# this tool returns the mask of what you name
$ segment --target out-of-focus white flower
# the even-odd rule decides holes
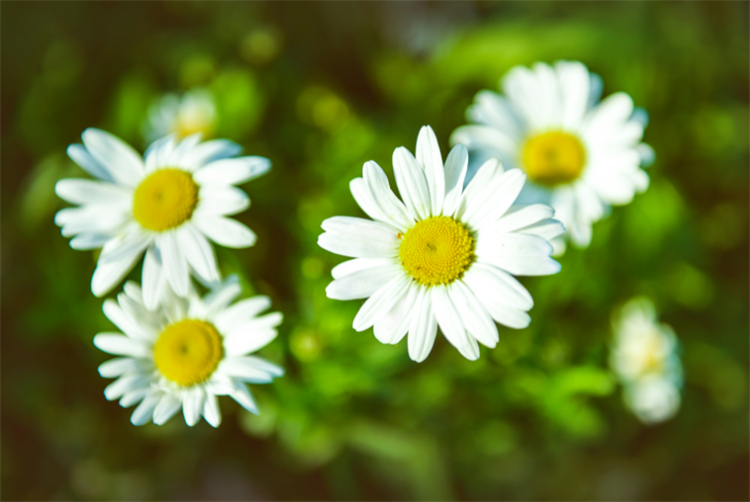
[[[639,166],[652,160],[653,153],[650,147],[640,141],[648,118],[643,110],[634,110],[632,98],[623,92],[615,93],[599,103],[602,81],[579,62],[559,61],[553,66],[538,62],[531,69],[520,66],[512,68],[503,79],[502,86],[505,96],[486,90],[478,93],[473,104],[467,111],[467,118],[475,124],[459,127],[452,135],[452,143],[462,143],[481,157],[497,157],[509,168],[520,168],[528,175],[528,183],[519,197],[521,203],[545,203],[554,207],[556,217],[564,224],[573,243],[580,247],[587,247],[591,241],[592,224],[607,214],[611,205],[629,204],[636,192],[644,191],[648,187],[649,177]],[[555,244],[557,253],[564,251],[564,242],[561,238]]]
[[[540,204],[521,206],[513,205],[525,181],[524,173],[517,170],[505,172],[495,158],[483,165],[464,190],[464,181],[468,160],[467,149],[461,144],[453,148],[444,163],[434,131],[426,125],[419,133],[415,156],[404,147],[396,148],[393,157],[395,177],[403,202],[391,191],[385,172],[373,160],[364,164],[363,178],[355,178],[350,185],[354,199],[373,220],[342,216],[326,219],[322,225],[325,232],[317,240],[320,246],[334,253],[355,258],[334,268],[332,273],[334,280],[326,289],[329,298],[347,300],[367,298],[353,322],[354,330],[362,331],[374,326],[375,335],[381,343],[396,344],[408,333],[408,353],[413,360],[421,362],[431,353],[438,327],[466,359],[475,360],[480,356],[478,342],[493,349],[500,339],[495,322],[514,328],[525,328],[531,320],[527,312],[534,304],[531,295],[512,275],[545,275],[559,272],[560,266],[550,255],[552,248],[548,240],[564,232],[563,224],[553,219],[553,208]]]
[[[151,311],[145,307],[140,286],[129,281],[116,301],[106,300],[103,308],[105,314],[123,333],[98,333],[94,339],[95,346],[103,351],[120,357],[108,361],[99,366],[99,373],[106,378],[118,378],[103,391],[108,400],[120,399],[121,406],[128,407],[140,402],[131,417],[132,424],[143,425],[151,420],[158,425],[163,424],[182,408],[186,423],[192,427],[203,416],[212,427],[219,427],[221,416],[216,396],[229,395],[250,412],[257,414],[258,409],[246,383],[267,383],[284,374],[283,369],[261,358],[248,355],[270,343],[277,335],[276,327],[283,320],[280,313],[259,314],[270,307],[270,299],[264,296],[251,297],[229,306],[240,291],[236,278],[231,276],[202,299],[191,288],[186,298],[180,298],[169,291],[158,309]]]
[[[84,145],[69,145],[68,156],[98,180],[64,179],[56,184],[55,191],[62,199],[81,206],[59,210],[54,222],[61,227],[63,236],[72,237],[71,248],[84,250],[102,248],[91,286],[95,296],[103,296],[122,280],[144,253],[143,278],[144,302],[152,310],[166,293],[168,283],[179,296],[187,295],[190,275],[207,284],[215,284],[221,280],[213,249],[208,240],[227,247],[240,248],[253,245],[257,236],[246,226],[228,217],[245,210],[251,202],[245,192],[234,186],[256,178],[269,170],[271,164],[268,159],[255,156],[235,157],[241,150],[238,144],[225,140],[200,141],[200,134],[195,134],[177,142],[174,136],[165,137],[153,143],[142,157],[128,145],[105,131],[89,128],[82,135]]]
[[[144,136],[149,143],[167,135],[174,134],[180,139],[199,132],[205,137],[211,137],[216,129],[217,121],[216,105],[213,96],[209,91],[202,89],[194,89],[185,93],[181,98],[177,94],[168,93],[150,107],[148,114],[148,119],[144,125]]]
[[[653,423],[667,420],[676,414],[680,404],[680,388],[682,384],[682,368],[678,353],[678,344],[672,329],[667,325],[658,322],[653,304],[647,298],[637,298],[628,302],[613,319],[614,342],[610,354],[610,365],[624,386],[624,401],[643,423]]]

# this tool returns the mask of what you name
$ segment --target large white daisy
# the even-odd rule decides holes
[[[142,278],[145,304],[152,310],[164,295],[168,284],[179,295],[187,295],[190,273],[206,285],[215,284],[220,278],[213,249],[208,240],[227,247],[239,248],[253,245],[257,236],[245,225],[226,217],[245,210],[251,204],[245,192],[234,186],[260,176],[270,169],[269,159],[256,156],[230,158],[239,153],[241,147],[227,140],[200,141],[199,133],[177,142],[173,135],[156,141],[146,150],[145,161],[131,147],[107,132],[89,128],[82,135],[84,145],[74,144],[69,146],[67,155],[98,180],[66,179],[57,182],[56,193],[65,200],[82,206],[63,209],[56,214],[55,221],[66,237],[74,236],[69,245],[76,250],[103,248],[92,280],[92,292],[97,296],[104,295],[120,282],[145,252]]]
[[[161,425],[182,408],[186,423],[192,427],[202,416],[215,428],[221,423],[221,416],[216,396],[229,395],[248,411],[257,414],[258,409],[245,383],[270,383],[273,378],[283,375],[283,369],[261,358],[249,354],[265,346],[277,336],[276,326],[282,321],[282,315],[276,312],[257,316],[270,307],[269,297],[257,296],[229,305],[241,291],[234,275],[202,299],[191,289],[186,299],[168,292],[164,304],[152,312],[145,307],[140,286],[129,281],[117,300],[106,300],[103,307],[104,313],[123,333],[98,333],[94,339],[95,346],[106,353],[121,356],[99,365],[99,373],[106,378],[118,378],[103,391],[108,400],[119,400],[124,408],[140,402],[131,417],[132,424],[142,425],[153,419],[154,424]]]
[[[212,94],[204,89],[192,89],[181,96],[171,93],[164,95],[150,107],[147,120],[143,127],[144,135],[149,142],[173,133],[180,139],[196,133],[201,133],[205,137],[212,137],[217,125],[217,114],[215,101]]]
[[[680,388],[682,384],[682,367],[678,354],[678,345],[676,337],[671,327],[657,321],[654,305],[647,298],[637,298],[628,302],[613,319],[614,342],[610,354],[610,366],[624,386],[624,400],[626,404],[643,423],[653,423],[670,419],[680,407]]]
[[[519,168],[527,174],[529,182],[520,196],[519,201],[547,203],[555,209],[557,218],[564,223],[574,244],[584,248],[590,243],[592,223],[602,218],[612,206],[630,203],[636,192],[644,191],[648,187],[649,177],[639,166],[652,160],[653,151],[641,141],[647,115],[641,110],[634,112],[633,100],[623,92],[615,93],[599,103],[602,85],[600,79],[579,62],[559,61],[553,66],[538,62],[531,69],[520,66],[512,68],[501,81],[505,96],[486,90],[478,93],[473,104],[467,111],[467,118],[476,124],[459,127],[452,135],[451,143],[461,143],[481,156],[500,158],[507,168]],[[557,244],[562,251],[565,243],[560,239]]]
[[[408,353],[413,360],[422,362],[431,350],[439,327],[448,340],[468,359],[475,360],[480,356],[478,342],[493,348],[500,339],[495,321],[513,328],[525,328],[531,320],[527,312],[533,304],[530,294],[512,275],[544,275],[559,272],[560,265],[549,256],[552,250],[548,240],[565,231],[563,225],[552,219],[553,210],[545,205],[512,206],[525,181],[525,175],[519,170],[504,172],[499,162],[493,159],[484,164],[467,187],[463,189],[468,159],[467,149],[459,144],[451,150],[444,164],[436,137],[431,127],[422,127],[417,142],[416,158],[404,147],[397,148],[392,155],[395,177],[403,202],[391,191],[385,172],[373,161],[364,164],[363,177],[354,179],[350,185],[354,199],[373,220],[351,217],[335,217],[325,220],[322,225],[325,232],[317,240],[320,246],[334,253],[355,258],[333,268],[334,280],[326,289],[331,299],[347,300],[367,298],[353,322],[354,330],[362,331],[374,326],[375,336],[383,343],[396,344],[408,333]]]

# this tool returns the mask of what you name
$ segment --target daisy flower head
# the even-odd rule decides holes
[[[525,328],[531,320],[527,312],[533,305],[531,295],[512,275],[544,275],[558,272],[561,266],[549,256],[553,249],[547,240],[564,232],[562,224],[552,219],[553,210],[545,205],[513,206],[526,177],[519,169],[505,172],[495,158],[485,163],[464,190],[464,184],[469,154],[463,145],[454,146],[444,163],[435,134],[428,125],[419,132],[415,157],[404,147],[397,148],[393,155],[395,179],[403,202],[392,192],[385,172],[373,160],[364,164],[363,177],[354,179],[350,185],[355,200],[371,219],[340,216],[323,221],[319,245],[328,251],[354,258],[335,267],[332,272],[334,281],[325,289],[329,298],[341,300],[366,299],[353,322],[354,330],[362,331],[374,326],[375,337],[383,343],[396,344],[408,333],[408,353],[413,360],[421,363],[430,353],[439,327],[447,339],[466,359],[475,360],[480,356],[478,342],[491,348],[500,340],[495,322],[514,328]]]
[[[217,114],[215,101],[213,95],[205,89],[193,89],[180,96],[170,93],[163,96],[149,108],[148,118],[143,127],[144,135],[149,142],[174,133],[180,139],[196,133],[202,133],[204,137],[211,137],[216,129],[217,121]]]
[[[610,366],[624,386],[624,400],[626,404],[643,423],[653,423],[670,419],[677,411],[680,404],[680,388],[682,384],[682,366],[678,354],[679,346],[673,330],[667,325],[658,322],[654,306],[647,298],[637,298],[627,302],[613,320],[614,341],[610,354]]]
[[[503,95],[486,90],[479,92],[467,112],[467,119],[474,124],[460,127],[452,134],[451,142],[464,144],[480,157],[497,157],[509,168],[519,168],[527,174],[528,182],[520,197],[520,201],[547,203],[555,209],[557,218],[565,225],[573,243],[579,247],[587,247],[591,241],[592,224],[606,215],[612,205],[628,204],[637,192],[642,192],[648,187],[649,177],[639,166],[653,161],[653,152],[649,146],[640,142],[648,118],[643,110],[635,110],[631,97],[623,92],[616,93],[599,102],[602,87],[601,79],[579,62],[558,61],[552,66],[538,62],[531,68],[517,66],[511,69],[502,80]],[[555,244],[558,252],[564,251],[564,241],[559,238]]]
[[[242,148],[227,140],[200,141],[200,133],[177,141],[173,135],[156,141],[146,151],[145,160],[127,144],[105,131],[89,128],[82,134],[83,144],[71,144],[67,150],[69,157],[98,180],[62,179],[55,186],[56,192],[62,199],[81,206],[59,210],[54,222],[61,227],[63,236],[72,238],[71,248],[83,250],[102,248],[92,280],[92,291],[97,297],[106,294],[129,272],[144,253],[143,276],[144,303],[153,310],[167,291],[167,284],[180,296],[187,296],[190,274],[206,285],[215,284],[220,278],[213,249],[208,240],[227,247],[240,248],[254,245],[256,235],[243,224],[227,217],[245,210],[250,202],[246,194],[234,185],[251,180],[267,172],[271,165],[268,159],[256,156],[234,157]]]
[[[280,312],[258,315],[270,307],[270,299],[264,296],[256,296],[230,305],[241,290],[235,276],[231,276],[202,299],[192,288],[186,298],[179,297],[169,292],[156,310],[146,309],[141,288],[133,282],[127,282],[117,301],[108,298],[103,305],[104,313],[123,333],[97,333],[93,344],[102,351],[118,356],[99,366],[99,373],[106,378],[118,378],[103,391],[108,401],[120,399],[120,405],[126,408],[140,402],[130,418],[134,425],[142,425],[151,420],[158,425],[163,424],[182,408],[186,424],[193,426],[203,417],[215,428],[221,423],[221,416],[216,396],[229,395],[249,412],[257,414],[258,409],[246,383],[267,384],[284,373],[283,369],[259,357],[247,355],[265,346],[277,336],[276,327],[283,321]]]

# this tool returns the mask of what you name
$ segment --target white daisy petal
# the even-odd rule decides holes
[[[438,323],[434,312],[429,290],[426,288],[420,288],[415,299],[414,310],[409,327],[408,344],[408,352],[411,359],[418,363],[424,361],[431,351],[437,334]]]
[[[381,343],[396,344],[405,336],[411,325],[411,313],[415,311],[416,303],[420,288],[415,285],[411,285],[396,302],[392,309],[375,322],[374,327],[374,333],[376,337]]]
[[[403,274],[403,269],[398,263],[389,263],[388,264],[369,268],[351,273],[330,283],[326,290],[327,296],[332,299],[345,300],[368,298],[393,278]]]
[[[471,150],[487,150],[492,157],[503,157],[511,155],[517,147],[517,140],[498,130],[492,127],[480,125],[470,125],[457,128],[451,137],[451,143],[456,144],[463,144],[467,148]]]
[[[259,411],[250,391],[244,383],[240,382],[235,382],[234,389],[229,395],[246,410],[254,414],[258,415]]]
[[[118,236],[109,240],[103,247],[99,259],[99,263],[107,263],[130,259],[134,256],[139,257],[149,245],[152,241],[152,236],[141,229],[138,225],[132,224],[121,232]]]
[[[188,263],[196,273],[202,278],[203,282],[210,283],[214,283],[220,280],[220,275],[217,267],[216,258],[213,249],[202,233],[188,223],[178,228],[175,234],[177,242],[185,256]]]
[[[55,193],[61,198],[73,204],[95,204],[118,205],[125,209],[129,208],[132,196],[130,191],[123,187],[111,183],[82,179],[64,179],[57,182],[55,186]]]
[[[494,348],[497,344],[499,340],[499,336],[496,325],[490,315],[483,307],[469,287],[464,284],[460,279],[451,284],[448,288],[448,293],[457,310],[462,313],[462,318],[469,334],[475,338],[484,345],[490,348]]]
[[[147,367],[146,360],[129,357],[121,357],[119,358],[111,359],[102,364],[98,367],[98,371],[101,376],[107,378],[112,378],[117,377],[126,373],[138,372],[143,370]]]
[[[353,323],[353,328],[357,331],[363,331],[373,326],[377,318],[390,311],[406,289],[410,286],[411,280],[403,275],[399,275],[391,280],[372,295],[363,305],[355,317]]]
[[[111,173],[92,157],[84,145],[78,144],[71,144],[67,149],[68,156],[88,173],[94,177],[107,182],[114,182],[115,180]]]
[[[485,225],[493,223],[503,216],[517,198],[526,180],[526,176],[519,169],[512,169],[497,176],[468,204],[464,218],[470,227],[480,229]]]
[[[439,285],[431,288],[429,292],[432,302],[437,323],[447,340],[465,357],[470,360],[475,360],[479,358],[479,348],[475,339],[467,334],[465,325],[458,310],[452,301],[448,292],[448,288],[444,285]]]
[[[229,333],[237,327],[253,318],[270,307],[271,301],[269,297],[265,296],[257,296],[242,300],[216,314],[212,319],[217,328],[223,332]]]
[[[463,280],[472,290],[478,298],[491,297],[496,297],[501,299],[503,303],[515,308],[526,310],[533,308],[533,299],[527,290],[514,278],[506,272],[494,266],[481,263],[475,263],[465,274]]]
[[[144,174],[144,165],[142,159],[135,150],[115,136],[99,129],[90,128],[85,130],[82,136],[85,147],[94,159],[111,174],[114,180],[123,185],[134,186],[141,180]]]
[[[237,337],[254,337],[256,332],[258,333],[272,330],[281,323],[283,319],[283,315],[278,312],[273,312],[260,317],[254,318],[232,328],[226,336],[227,339]]]
[[[148,375],[131,374],[122,376],[106,387],[104,391],[105,398],[110,401],[118,399],[126,393],[135,390],[147,388],[150,383],[151,379]]]
[[[201,303],[205,306],[206,315],[208,319],[212,319],[214,315],[228,306],[241,292],[239,281],[236,275],[230,275],[224,281],[214,288],[206,295]]]
[[[232,157],[238,154],[242,151],[242,147],[235,143],[228,140],[213,140],[198,144],[197,146],[183,156],[179,164],[184,166],[192,172],[203,166],[217,160]]]
[[[269,159],[257,156],[248,156],[244,157],[217,160],[212,162],[197,170],[193,176],[194,180],[201,185],[235,185],[247,182],[264,174],[270,169],[271,163]]]
[[[89,250],[101,248],[107,241],[111,239],[111,235],[101,233],[89,232],[83,232],[74,237],[70,242],[71,249],[82,250]]]
[[[247,209],[250,205],[250,200],[244,191],[238,188],[232,186],[214,185],[208,185],[200,187],[199,194],[199,203],[194,212],[215,215],[234,215]]]
[[[339,279],[353,273],[370,268],[381,266],[393,263],[393,259],[371,258],[358,258],[346,261],[336,266],[331,270],[331,274],[334,279]]]
[[[220,364],[218,370],[222,373],[249,383],[269,383],[276,377],[283,375],[283,370],[280,368],[254,356],[235,356],[225,358]]]
[[[395,256],[398,252],[398,244],[397,231],[389,225],[364,219],[348,217],[334,217],[323,221],[322,228],[327,232],[319,236],[318,243],[321,247],[337,254],[358,258],[383,258]]]
[[[159,167],[164,167],[168,158],[174,149],[175,143],[174,135],[170,135],[159,139],[150,144],[144,153],[145,163],[145,173],[151,173]]]
[[[178,412],[182,404],[182,400],[172,393],[165,393],[161,398],[154,411],[153,416],[153,421],[155,425],[162,425]]]
[[[515,275],[547,275],[557,273],[560,269],[560,265],[550,257],[553,250],[549,242],[544,239],[534,235],[526,235],[518,233],[508,233],[487,238],[479,239],[475,252],[479,262],[493,265],[503,269]]]
[[[100,259],[92,277],[91,287],[93,295],[100,297],[109,292],[114,286],[120,282],[133,267],[135,263],[140,257],[140,253],[135,253],[129,256],[116,261],[110,261],[104,262]]]
[[[141,340],[134,339],[118,333],[100,333],[94,337],[94,345],[102,351],[115,355],[136,357],[151,357],[151,353],[149,344]]]
[[[463,192],[462,196],[455,213],[455,217],[462,222],[469,223],[477,212],[485,210],[491,202],[493,195],[489,187],[497,185],[497,180],[503,172],[502,168],[498,160],[493,158],[484,163],[478,170]]]
[[[507,99],[492,91],[483,90],[476,95],[474,104],[467,109],[467,118],[471,121],[490,126],[500,131],[510,138],[518,138],[523,134],[521,122],[514,110],[513,106]]]
[[[529,309],[533,303],[527,291],[524,296],[523,292],[516,291],[517,287],[524,288],[520,284],[516,285],[510,284],[506,281],[509,276],[504,277],[499,269],[482,272],[474,271],[480,264],[476,264],[465,276],[463,281],[472,291],[495,321],[509,327],[519,329],[527,327],[530,321],[530,317],[525,311]]]
[[[164,296],[167,283],[167,279],[162,267],[160,257],[160,252],[158,246],[150,246],[145,255],[142,275],[143,279],[143,300],[146,307],[150,310],[154,310]]]
[[[216,215],[195,215],[192,220],[193,223],[203,234],[216,243],[226,247],[235,248],[243,248],[253,246],[257,239],[256,234],[245,225],[235,220]]]
[[[238,356],[243,356],[254,352],[264,347],[276,338],[278,332],[270,330],[254,330],[248,333],[241,330],[236,330],[232,335],[225,338],[224,346],[227,356],[231,357]]]
[[[139,405],[134,411],[131,417],[131,421],[134,425],[138,426],[146,424],[151,420],[154,410],[161,400],[161,393],[153,392],[145,397]]]
[[[431,215],[439,215],[442,209],[445,195],[445,176],[442,157],[437,139],[434,132],[430,126],[424,126],[420,131],[417,141],[416,156],[417,161],[423,166],[430,196]]]
[[[132,338],[146,341],[151,340],[152,336],[147,327],[145,327],[140,323],[141,319],[132,317],[122,309],[118,302],[108,298],[103,305],[103,311],[107,318],[121,330],[125,334]]]
[[[407,208],[402,201],[398,199],[391,189],[386,174],[378,164],[372,161],[369,161],[364,164],[363,171],[363,177],[370,191],[372,198],[378,205],[383,214],[387,217],[386,223],[393,222],[395,228],[403,231],[410,227],[414,224],[414,217]]]
[[[203,411],[206,394],[201,386],[195,386],[186,390],[184,399],[182,404],[184,417],[187,425],[191,427],[195,425],[200,420],[201,412]]]
[[[183,296],[188,295],[189,279],[188,264],[183,253],[181,252],[174,232],[165,232],[157,237],[157,245],[161,253],[163,269],[169,284],[176,294]]]
[[[103,205],[87,205],[74,208],[66,208],[57,212],[55,216],[55,224],[62,227],[62,235],[68,237],[82,233],[101,233],[109,235],[115,234],[128,220],[128,215],[126,211],[121,211],[114,208]]]
[[[481,233],[491,235],[512,232],[535,224],[543,220],[551,218],[555,212],[550,206],[543,204],[531,204],[529,205],[515,205],[510,207],[503,217],[496,221],[483,227]]]
[[[553,240],[565,232],[565,226],[560,222],[554,219],[544,219],[533,225],[528,226],[518,230],[519,233],[539,236],[551,242],[554,249],[554,244]]]
[[[443,215],[450,216],[454,214],[460,201],[468,164],[468,151],[464,145],[460,144],[453,147],[448,156],[445,163],[445,189],[446,193],[443,206]]]
[[[212,426],[216,428],[221,424],[221,414],[216,397],[212,394],[207,394],[206,399],[204,404],[204,408],[202,413],[207,422]]]
[[[137,389],[125,393],[122,397],[119,402],[120,406],[125,407],[129,407],[141,401],[148,395],[152,392],[151,387],[145,387]]]
[[[398,188],[405,205],[413,215],[421,219],[426,218],[430,216],[430,196],[424,171],[412,154],[405,147],[399,147],[394,151],[393,158],[393,163],[395,176]]]

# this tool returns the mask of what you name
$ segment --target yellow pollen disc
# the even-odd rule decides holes
[[[133,216],[144,228],[155,231],[164,231],[179,226],[190,218],[198,202],[198,187],[189,173],[179,169],[171,168],[158,170],[146,177],[134,191],[133,202]]]
[[[198,320],[183,320],[169,326],[162,332],[154,346],[154,359],[157,367],[164,377],[182,386],[190,386],[207,380],[216,369],[223,356],[222,338],[212,324]]]
[[[528,178],[539,184],[547,186],[554,186],[571,182],[579,177],[585,165],[586,159],[586,154],[583,144],[576,136],[562,131],[550,131],[530,137],[526,142],[523,148],[522,159],[523,166]]]
[[[460,278],[468,268],[473,260],[474,239],[463,225],[449,217],[443,216],[438,216],[417,222],[403,237],[399,251],[399,255],[403,268],[420,284],[430,286],[450,283]]]
[[[178,138],[183,138],[195,133],[203,133],[203,137],[209,137],[213,135],[214,126],[210,121],[193,119],[178,118],[175,122],[172,128],[172,132],[177,134]]]

